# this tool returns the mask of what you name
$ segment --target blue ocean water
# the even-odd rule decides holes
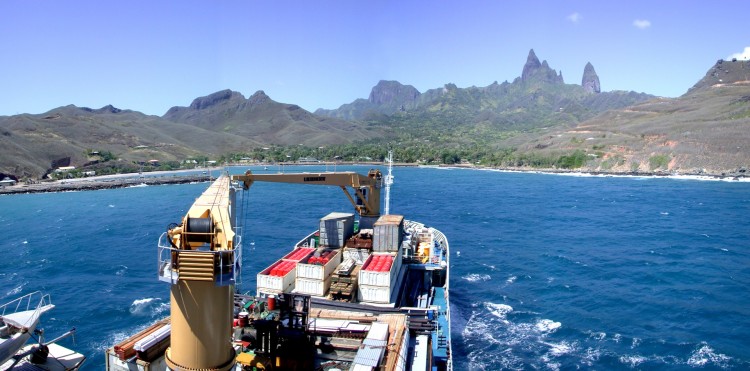
[[[538,369],[750,369],[750,183],[640,178],[585,177],[436,168],[395,168],[391,210],[440,229],[448,236],[451,247],[451,299],[454,360],[457,370]],[[66,193],[0,196],[0,303],[37,289],[51,294],[56,309],[44,317],[42,326],[50,338],[75,326],[78,332],[74,347],[88,356],[84,370],[102,370],[105,349],[169,313],[169,285],[156,280],[156,240],[170,222],[178,222],[196,197],[206,188],[206,183]],[[337,188],[256,183],[246,195],[243,291],[254,292],[255,273],[275,260],[330,211],[350,211],[349,203]],[[305,167],[287,170],[318,171],[326,169]],[[366,171],[367,167],[339,168]]]

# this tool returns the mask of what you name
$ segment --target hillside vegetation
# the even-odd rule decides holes
[[[318,110],[315,115],[295,105],[276,102],[260,90],[248,98],[229,89],[194,99],[189,106],[171,108],[162,117],[106,106],[98,110],[66,105],[38,115],[0,116],[0,177],[40,178],[63,166],[75,166],[77,170],[64,176],[81,175],[85,170],[100,173],[176,168],[196,165],[208,160],[284,162],[310,156],[321,160],[380,161],[391,148],[398,162],[434,164],[463,164],[520,168],[571,169],[593,171],[638,172],[742,173],[750,164],[750,153],[747,146],[750,123],[750,61],[718,61],[683,97],[659,98],[637,92],[601,92],[599,79],[590,63],[585,66],[581,85],[565,83],[562,74],[550,68],[546,61],[540,62],[532,50],[518,79],[481,87],[458,88],[453,83],[421,93],[411,86],[392,81],[382,81],[373,88],[368,99],[358,99],[335,110]]]

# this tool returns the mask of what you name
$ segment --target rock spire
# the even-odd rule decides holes
[[[601,91],[600,82],[599,78],[594,69],[593,65],[589,61],[584,69],[582,80],[582,86],[587,93],[600,93]]]

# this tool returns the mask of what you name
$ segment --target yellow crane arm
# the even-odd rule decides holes
[[[354,207],[362,217],[378,217],[380,214],[380,189],[382,185],[382,173],[378,170],[370,170],[366,176],[353,172],[298,173],[280,174],[254,174],[248,170],[244,175],[233,175],[232,180],[244,182],[244,189],[248,189],[256,181],[284,183],[340,186]],[[351,187],[354,191],[357,197],[356,199],[347,191],[347,187]]]

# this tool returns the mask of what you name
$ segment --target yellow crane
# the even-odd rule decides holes
[[[248,189],[253,183],[258,181],[267,182],[339,186],[362,218],[376,218],[380,216],[380,193],[383,177],[379,170],[374,169],[369,171],[367,175],[351,172],[298,173],[260,174],[254,174],[249,170],[243,175],[233,175],[231,179],[240,181],[244,183],[244,189]],[[348,191],[347,187],[351,187],[355,193],[356,199]]]
[[[239,254],[233,221],[234,193],[229,176],[221,176],[195,201],[179,225],[173,225],[166,233],[168,244],[160,244],[160,279],[172,283],[170,294],[171,316],[171,343],[165,354],[168,367],[173,370],[213,370],[222,371],[231,369],[235,363],[235,353],[231,343],[234,285]]]

